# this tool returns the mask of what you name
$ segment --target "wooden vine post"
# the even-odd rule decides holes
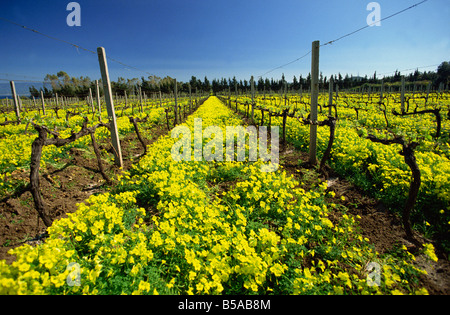
[[[332,109],[333,103],[333,86],[334,82],[333,77],[332,75],[329,82],[329,102],[328,107],[329,105],[329,110],[328,115],[331,116]]]
[[[100,93],[98,80],[95,80],[96,90],[96,95],[98,110],[99,120],[101,120],[101,108]]]
[[[14,81],[10,81],[11,90],[13,99],[14,107],[18,123],[21,123],[21,121],[19,109],[19,105],[18,103],[16,91]]]
[[[113,100],[108,68],[106,57],[105,49],[102,47],[98,47],[97,50],[104,89],[104,93],[108,115],[110,125],[110,129],[112,144],[114,149],[115,163],[118,167],[123,167],[123,162],[118,131],[116,118]]]
[[[174,91],[175,103],[174,107],[175,119],[175,126],[178,125],[179,121],[178,116],[178,110],[177,91],[177,81],[178,80],[174,79],[175,80],[174,85]]]
[[[192,111],[192,99],[191,86],[189,82],[188,86],[189,90],[189,113],[193,112]]]
[[[43,91],[41,89],[40,95],[41,93],[42,108],[43,112],[43,116],[46,116],[45,102],[44,99]]]
[[[405,113],[405,78],[406,77],[402,76],[401,81],[401,109],[402,113]]]
[[[56,113],[58,110],[59,106],[59,102],[58,93],[55,93],[56,108]]]
[[[427,104],[430,92],[431,86],[431,82],[427,84],[427,93],[425,102],[425,106]]]
[[[311,72],[311,97],[310,120],[316,122],[318,118],[318,106],[319,84],[319,52],[320,42],[315,40],[312,44],[312,49]],[[309,162],[312,166],[317,164],[317,124],[310,124],[310,134],[309,157]]]
[[[235,94],[236,108],[236,112],[238,112],[238,94],[237,85],[237,81],[235,84]]]
[[[252,99],[251,106],[251,121],[254,122],[254,112],[255,102],[254,100],[255,96],[255,87],[254,78],[255,77],[251,76],[251,101]]]
[[[89,88],[89,100],[91,107],[93,115],[94,116],[95,114],[94,103],[93,99],[92,90],[93,89]]]
[[[142,90],[140,84],[139,87],[139,98],[140,108],[140,112],[143,113],[143,105],[142,94]]]

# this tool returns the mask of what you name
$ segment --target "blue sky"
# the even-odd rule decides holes
[[[310,50],[312,41],[320,40],[323,44],[366,25],[368,0],[313,1],[293,0],[141,0],[76,1],[81,5],[81,27],[69,27],[66,22],[68,0],[9,0],[0,2],[0,17],[7,19],[95,51],[98,46],[104,46],[108,56],[142,70],[137,71],[109,61],[110,76],[114,81],[120,76],[127,78],[149,76],[146,72],[163,77],[167,75],[187,82],[192,75],[200,79],[226,78],[249,79],[251,75],[259,76],[274,68],[302,56]],[[379,74],[423,66],[434,65],[450,59],[450,0],[431,0],[383,22],[380,27],[371,27],[330,45],[320,47],[320,71],[327,76],[335,73],[372,76],[375,70]],[[55,74],[62,69],[72,76],[88,76],[92,79],[100,78],[98,60],[96,55],[34,33],[0,20],[0,79],[42,80],[47,73]],[[279,79],[283,73],[290,82],[294,75],[306,77],[310,69],[310,55],[301,60],[270,73],[264,77]],[[415,4],[421,0],[379,0],[382,18]],[[436,70],[436,66],[419,70]]]

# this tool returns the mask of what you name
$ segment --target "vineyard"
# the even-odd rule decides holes
[[[2,182],[0,188],[0,222],[3,227],[0,242],[0,294],[385,294],[448,294],[448,267],[445,263],[449,252],[450,196],[449,93],[412,93],[404,95],[402,104],[400,94],[341,93],[333,97],[330,107],[328,93],[320,94],[318,122],[309,118],[310,93],[242,95],[228,91],[219,96],[178,98],[145,102],[116,100],[117,123],[124,161],[122,168],[116,166],[114,147],[110,140],[106,114],[83,102],[48,109],[46,114],[31,106],[18,116],[13,112],[3,111],[0,132]],[[171,151],[178,139],[170,131],[177,123],[188,128],[195,135],[195,118],[202,118],[204,128],[217,125],[225,135],[227,126],[280,126],[280,163],[276,172],[261,172],[262,160],[248,160],[250,148],[246,147],[246,160],[174,161]],[[413,175],[405,159],[410,148],[421,173],[416,199],[406,219],[404,209],[409,200]],[[311,124],[318,125],[317,149],[320,166],[308,163]],[[42,155],[33,159],[33,152],[42,137]],[[412,239],[404,229],[405,221],[412,225]],[[203,151],[213,137],[202,136]]]
[[[333,126],[333,138],[330,142],[330,128],[324,127],[318,129],[318,156],[321,160],[321,170],[325,175],[323,156],[329,145],[331,150],[325,158],[333,170],[340,176],[346,178],[372,196],[383,201],[393,209],[402,209],[407,199],[412,178],[411,171],[403,157],[401,142],[415,143],[415,158],[420,172],[421,182],[417,202],[411,216],[416,229],[428,236],[440,239],[447,252],[449,248],[449,227],[450,217],[447,210],[450,204],[450,165],[448,161],[450,157],[449,133],[441,130],[449,130],[450,100],[448,94],[436,94],[430,97],[429,93],[413,93],[404,95],[405,103],[402,107],[401,93],[388,93],[388,95],[355,93],[336,96],[330,101],[328,93],[323,93],[319,102],[320,107],[318,120],[324,122],[331,118],[338,121],[337,126]],[[277,96],[253,98],[254,105],[253,120],[262,125],[271,125],[282,126],[283,142],[291,144],[300,151],[307,151],[310,143],[309,124],[305,119],[310,113],[310,96],[297,96],[275,95]],[[252,97],[234,98],[222,98],[231,108],[247,117],[251,116]],[[379,142],[402,139],[397,145],[386,145]]]

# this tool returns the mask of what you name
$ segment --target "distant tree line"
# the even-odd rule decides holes
[[[29,88],[30,94],[35,97],[40,97],[41,90],[46,98],[53,97],[57,94],[60,96],[73,97],[86,97],[89,93],[90,88],[95,95],[96,89],[95,80],[92,80],[88,77],[70,77],[65,71],[60,71],[56,74],[47,74],[44,79],[45,84],[50,84],[51,88],[44,87],[37,89],[34,85]],[[143,93],[155,93],[160,91],[165,94],[173,93],[175,86],[175,79],[168,76],[164,78],[153,76],[147,78],[141,77],[141,79],[135,78],[131,79],[127,79],[120,77],[115,81],[111,81],[111,86],[113,93],[120,96],[138,94],[140,88]],[[191,91],[195,92],[196,90],[203,91],[210,91],[210,84],[205,76],[205,83],[192,77],[192,81],[185,83],[181,82],[177,82],[177,91],[189,93],[189,83],[191,83]],[[102,80],[98,79],[100,94],[103,95],[103,89]]]
[[[87,97],[90,87],[95,94],[95,82],[88,77],[70,77],[65,71],[60,71],[56,74],[47,74],[44,79],[45,83],[50,83],[52,88],[43,87],[38,90],[33,86],[29,89],[32,96],[39,97],[41,89],[46,97],[52,97],[56,94],[68,97]],[[175,86],[175,79],[168,76],[164,78],[151,76],[146,77],[127,79],[120,77],[115,81],[111,82],[113,93],[122,96],[126,93],[138,95],[140,87],[142,92],[148,94],[160,92],[166,94],[173,93]],[[217,93],[230,90],[233,94],[236,88],[239,92],[248,92],[251,88],[251,81],[246,79],[237,81],[236,77],[225,79],[225,78],[209,80],[206,76],[201,80],[192,75],[190,82],[177,82],[177,88],[178,92],[188,93],[190,88],[192,93],[199,92]],[[342,74],[332,75],[334,83],[338,85],[341,90],[346,90],[361,87],[380,87],[382,82],[387,86],[399,86],[402,78],[400,71],[395,71],[393,75],[378,78],[376,71],[371,77],[366,76],[362,77],[349,75],[342,76]],[[436,71],[421,72],[417,69],[404,77],[408,85],[426,85],[431,84],[433,89],[437,90],[441,86],[447,89],[450,84],[450,63],[446,61],[440,64]],[[306,92],[311,84],[311,75],[294,77],[289,83],[283,74],[280,80],[258,77],[255,81],[255,90],[261,92],[266,91],[299,90],[301,86]],[[319,84],[322,89],[328,89],[330,78],[320,73]],[[103,94],[103,87],[99,79],[100,93]]]
[[[48,98],[53,97],[57,94],[56,93],[60,96],[73,97],[84,97],[89,95],[89,88],[92,88],[93,93],[95,90],[95,81],[91,81],[90,77],[84,77],[82,76],[78,78],[74,77],[70,77],[65,71],[60,71],[56,74],[47,74],[44,79],[44,83],[50,83],[52,88],[50,89],[44,86],[43,88],[37,89],[33,86],[29,87],[30,94],[35,97],[40,97],[40,92],[43,91],[44,97]]]

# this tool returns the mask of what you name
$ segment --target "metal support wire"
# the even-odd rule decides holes
[[[320,47],[332,44],[340,40],[353,35],[377,23],[387,20],[404,12],[414,8],[430,0],[424,0],[422,1],[417,3],[397,12],[379,20],[360,28],[339,37],[333,40],[326,42],[325,43],[320,45]],[[302,56],[292,61],[272,69],[263,74],[257,77],[259,77],[259,78],[278,69],[280,69],[286,66],[296,62],[304,58],[309,55],[311,52],[310,50],[309,52]]]
[[[24,29],[40,35],[56,41],[58,41],[72,46],[78,50],[79,49],[83,50],[92,54],[97,55],[97,52],[86,48],[76,44],[70,42],[53,36],[48,35],[39,31],[7,19],[0,17],[0,20],[2,20],[9,23],[20,27]],[[111,61],[119,64],[127,68],[139,71],[145,73],[149,75],[153,75],[152,74],[144,70],[126,64],[116,59],[110,58],[112,57],[107,57],[107,59]]]

